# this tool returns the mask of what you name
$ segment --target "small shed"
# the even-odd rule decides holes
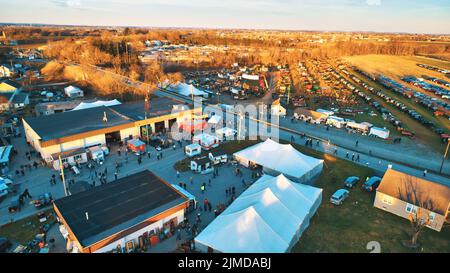
[[[84,91],[79,88],[71,85],[64,88],[64,92],[66,95],[67,96],[71,98],[79,97],[83,97],[84,95]]]
[[[219,149],[215,149],[209,152],[208,157],[213,161],[214,165],[222,163],[226,163],[228,160],[228,154],[223,149],[217,148]]]
[[[280,99],[278,99],[274,101],[271,106],[271,113],[272,115],[281,116],[286,116],[286,108],[282,106]]]
[[[203,156],[204,157],[193,158],[195,159],[191,160],[191,170],[197,173],[205,174],[210,173],[213,171],[213,163],[211,159],[209,157]]]

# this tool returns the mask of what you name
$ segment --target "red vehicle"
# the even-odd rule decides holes
[[[132,152],[141,153],[145,153],[145,143],[139,139],[132,139],[127,141],[127,146]]]

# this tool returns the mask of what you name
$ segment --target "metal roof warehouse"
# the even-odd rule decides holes
[[[188,205],[188,198],[165,181],[149,171],[145,170],[110,183],[89,189],[55,201],[54,208],[60,220],[68,232],[68,238],[72,243],[73,248],[81,252],[107,252],[122,249],[122,251],[129,251],[130,241],[134,248],[140,243],[137,239],[145,234],[147,238],[153,234],[170,227],[167,223],[172,222],[175,226],[184,219],[184,210]]]

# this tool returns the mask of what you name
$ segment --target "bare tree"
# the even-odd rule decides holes
[[[431,197],[426,191],[425,193],[418,184],[418,178],[410,176],[407,178],[403,179],[403,188],[401,185],[398,189],[400,199],[412,205],[411,209],[409,213],[408,218],[410,222],[411,228],[411,239],[403,242],[404,246],[412,248],[416,248],[419,246],[418,241],[420,235],[424,228],[431,224],[430,213],[436,208]]]

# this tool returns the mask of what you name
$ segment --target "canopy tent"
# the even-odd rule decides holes
[[[181,83],[171,87],[171,90],[176,92],[180,94],[188,97],[193,95],[195,96],[199,96],[207,98],[208,97],[208,93],[205,92],[198,89],[191,84]]]
[[[322,200],[322,189],[292,182],[283,175],[276,177],[264,175],[244,192],[223,212],[206,227],[195,239],[197,249],[206,252],[210,248],[217,252],[234,253],[279,253],[288,252],[301,236],[304,231],[309,225],[310,219],[314,214]]]
[[[234,153],[234,157],[238,162],[246,167],[248,167],[254,164],[261,165],[263,168],[265,173],[273,175],[283,174],[290,179],[303,183],[307,182],[314,178],[322,171],[323,165],[323,160],[317,159],[303,154],[295,149],[289,144],[284,145],[276,142],[269,138],[264,142],[252,146],[238,152]]]
[[[192,121],[180,122],[179,129],[186,132],[192,133],[196,131],[200,131],[204,130],[207,124],[208,123],[202,120],[196,120]]]
[[[208,121],[208,123],[216,125],[220,122],[222,121],[222,117],[218,115],[213,115]]]
[[[237,134],[237,130],[227,127],[223,127],[216,130],[215,133],[218,138],[223,141],[225,139],[233,139],[236,134]]]
[[[100,100],[93,102],[82,102],[71,111],[73,111],[91,108],[103,106],[112,106],[121,104],[121,102],[116,99],[107,101]]]

